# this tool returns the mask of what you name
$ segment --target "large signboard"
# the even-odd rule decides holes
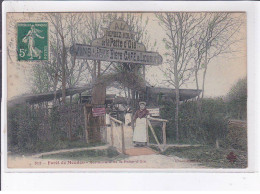
[[[78,59],[98,60],[105,61],[116,62],[120,62],[125,63],[123,62],[132,63],[137,63],[147,65],[158,65],[162,63],[162,58],[158,53],[154,52],[148,52],[136,51],[120,49],[114,49],[102,47],[96,47],[88,45],[81,45],[77,44],[72,47],[71,46],[71,51],[72,55],[74,53]]]
[[[142,43],[138,43],[135,39],[135,32],[131,31],[130,27],[124,21],[120,20],[116,20],[106,29],[104,29],[104,35],[102,38],[98,39],[92,41],[91,45],[87,45],[77,44],[73,45],[70,49],[70,53],[80,59],[96,60],[113,62],[132,63],[148,65],[160,65],[163,61],[162,57],[159,53],[155,52],[147,52],[145,47]]]

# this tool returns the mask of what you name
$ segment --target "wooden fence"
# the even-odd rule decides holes
[[[117,147],[120,151],[121,152],[124,154],[125,154],[125,145],[124,130],[124,124],[123,122],[116,119],[111,116],[109,116],[111,127],[111,133],[110,131],[111,137],[111,146]],[[121,137],[120,140],[121,141],[119,145],[121,144],[121,146],[119,149],[115,144],[114,140],[114,136],[115,130],[118,128],[114,127],[114,126],[118,125],[120,126],[120,133],[119,133]]]

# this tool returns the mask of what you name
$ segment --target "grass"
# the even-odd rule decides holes
[[[125,156],[120,155],[120,154],[115,148],[111,147],[107,148],[109,149],[99,150],[89,150],[73,152],[61,153],[57,154],[53,154],[42,156],[43,159],[52,159],[71,160],[90,161],[106,161],[119,160],[124,158]]]
[[[224,148],[217,149],[213,147],[207,146],[195,147],[189,146],[191,147],[175,147],[169,148],[161,154],[168,155],[174,155],[183,158],[189,159],[190,161],[197,162],[201,163],[201,165],[212,168],[247,168],[247,152],[245,151],[230,149],[222,149]],[[236,156],[237,158],[235,162],[231,162],[227,159],[227,155],[231,152],[233,152]]]
[[[104,143],[92,143],[86,144],[86,142],[84,141],[80,141],[58,140],[59,141],[51,142],[39,142],[33,145],[32,145],[31,149],[23,150],[16,148],[15,147],[9,150],[10,151],[14,154],[25,154],[23,155],[30,154],[28,155],[35,154],[45,152],[53,151],[57,150],[66,149],[80,148],[87,147],[91,147],[104,145]]]

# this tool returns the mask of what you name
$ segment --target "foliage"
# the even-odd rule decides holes
[[[225,146],[226,147],[231,147],[235,149],[239,149],[245,151],[247,150],[247,129],[244,127],[238,125],[230,124],[228,129],[228,133],[225,139],[224,138]]]
[[[83,112],[82,107],[78,107],[76,104],[76,109],[74,109],[70,106],[61,108],[55,107],[48,109],[44,107],[33,107],[26,105],[18,105],[20,106],[8,107],[8,145],[9,151],[14,152],[30,153],[39,152],[49,151],[59,149],[74,147],[85,147],[86,145],[84,138],[83,130],[84,122],[83,117],[78,113]],[[71,126],[72,135],[70,141],[68,137],[68,130],[69,126],[64,123],[68,123],[68,119],[70,120]]]
[[[202,110],[199,116],[197,109],[197,101],[192,101],[180,104],[179,121],[179,128],[180,142],[185,143],[207,143],[211,144],[215,143],[216,139],[224,136],[227,132],[227,126],[226,109],[224,101],[221,98],[217,99],[202,99]],[[168,102],[164,102],[164,106],[161,111],[162,117],[168,120],[167,127],[167,136],[171,141],[175,141],[175,126],[174,122],[175,112],[175,107],[174,103]]]
[[[43,156],[43,158],[60,159],[72,160],[89,161],[108,161],[112,159],[113,157],[113,160],[121,154],[114,148],[110,147],[108,149],[98,150],[97,149],[73,152],[69,152],[65,153],[55,154],[47,155]]]
[[[162,154],[168,155],[172,155],[188,159],[193,162],[197,162],[204,166],[216,168],[247,168],[247,152],[245,151],[230,149],[215,149],[214,147],[208,146],[194,147],[196,146],[191,146],[187,147],[175,147],[169,148]],[[236,158],[235,162],[231,162],[228,160],[228,156],[232,151],[236,157]]]
[[[37,131],[39,123],[39,119],[35,118],[33,112],[29,112],[26,106],[17,106],[16,108],[10,109],[9,108],[8,115],[8,144],[10,147],[14,146],[18,148],[22,148],[25,151],[32,150],[34,146],[37,142],[38,140],[37,135]],[[18,113],[23,113],[21,114],[16,114]],[[31,138],[31,137],[35,137],[36,138]]]
[[[223,138],[227,133],[227,123],[226,110],[226,106],[222,98],[218,98],[216,99],[204,99],[202,102],[202,114],[201,125],[202,129],[206,132],[207,140],[208,142],[215,143],[216,139]]]
[[[238,82],[232,86],[227,96],[227,101],[228,105],[229,115],[231,118],[238,119],[246,120],[247,118],[247,78],[243,78],[243,79],[238,80]]]
[[[111,158],[115,157],[119,155],[119,153],[115,147],[110,146],[106,151],[106,153],[107,157]]]

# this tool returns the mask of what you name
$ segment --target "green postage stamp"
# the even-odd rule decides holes
[[[46,22],[28,22],[24,23],[18,23],[17,26],[17,42],[18,40],[17,47],[18,61],[27,61],[44,60],[48,60],[48,23]]]

